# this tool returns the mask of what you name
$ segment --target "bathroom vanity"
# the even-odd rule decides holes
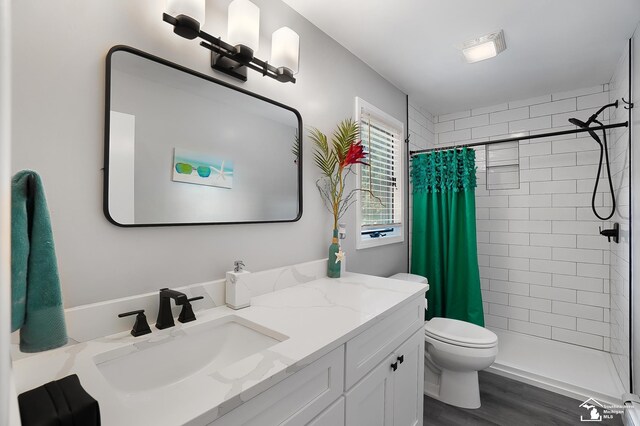
[[[195,312],[198,320],[163,330],[153,328],[153,333],[136,338],[125,332],[39,354],[16,361],[14,365],[18,392],[24,391],[69,374],[78,374],[85,389],[99,401],[104,425],[261,425],[281,424],[296,425],[421,425],[423,414],[424,293],[429,286],[391,279],[348,273],[341,279],[323,278],[254,297],[250,307],[235,311],[225,306]]]

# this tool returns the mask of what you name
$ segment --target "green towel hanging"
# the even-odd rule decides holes
[[[67,338],[61,290],[51,224],[42,182],[38,174],[32,171],[24,170],[13,176],[12,184],[12,332],[20,328],[20,351],[25,352],[39,352],[63,346],[67,343]]]

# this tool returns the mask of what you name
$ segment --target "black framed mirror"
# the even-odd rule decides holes
[[[115,46],[108,53],[106,63],[105,153],[104,178],[104,212],[108,220],[119,227],[288,222],[299,220],[302,214],[302,120],[298,110],[128,46]]]

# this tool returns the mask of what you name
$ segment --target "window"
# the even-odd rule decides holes
[[[357,171],[360,190],[357,195],[357,220],[359,231],[356,247],[360,249],[404,241],[402,207],[404,177],[402,155],[402,143],[404,139],[404,127],[401,122],[361,99],[356,97],[356,117],[360,126],[360,138],[367,156],[366,161],[370,166],[358,165]]]

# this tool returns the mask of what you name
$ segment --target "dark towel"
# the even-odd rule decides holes
[[[85,391],[81,385],[77,375],[71,375],[57,381],[53,381],[39,387],[23,393],[18,396],[19,409],[23,426],[101,426],[99,403]]]
[[[20,328],[20,350],[24,352],[39,352],[63,346],[67,343],[67,338],[60,284],[50,219],[42,182],[38,174],[25,169],[14,176],[12,182],[12,332]]]

